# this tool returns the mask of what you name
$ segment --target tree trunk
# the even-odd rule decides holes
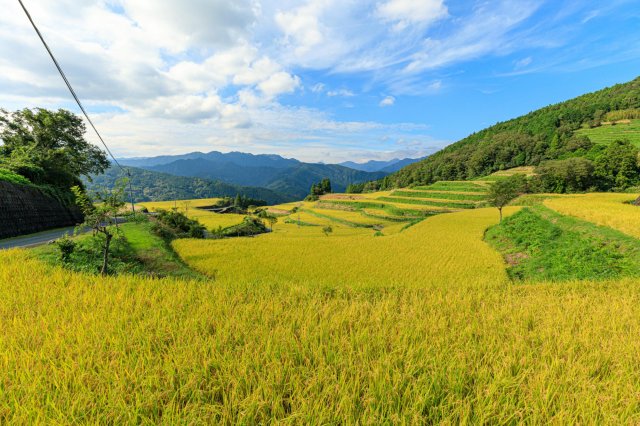
[[[101,275],[103,276],[107,275],[108,271],[108,259],[111,239],[113,237],[111,233],[107,232],[105,232],[106,239],[104,247],[103,258],[103,263],[101,271]]]
[[[499,207],[498,209],[499,211],[500,219],[499,223],[501,223],[503,218],[502,207]]]

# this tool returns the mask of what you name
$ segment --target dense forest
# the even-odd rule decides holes
[[[0,180],[37,187],[42,192],[57,199],[64,204],[69,205],[74,204],[75,198],[69,189],[75,185],[82,185],[82,177],[101,173],[110,166],[105,153],[97,147],[87,142],[84,137],[86,128],[81,118],[70,112],[62,109],[54,111],[38,108],[33,110],[27,109],[11,112],[0,109]]]
[[[138,202],[145,201],[157,201],[219,197],[234,197],[238,194],[255,199],[263,200],[270,204],[276,204],[291,200],[271,190],[263,188],[239,186],[222,182],[199,178],[178,176],[131,167],[124,167],[130,174],[134,200]],[[124,177],[123,171],[116,167],[111,167],[102,174],[92,176],[91,180],[86,179],[85,184],[89,189],[100,188],[113,188],[118,180]]]
[[[549,106],[512,120],[500,123],[469,136],[424,159],[378,181],[363,185],[354,186],[351,190],[382,189],[428,184],[441,180],[466,180],[488,175],[496,171],[521,166],[540,166],[538,171],[551,173],[550,177],[541,182],[544,190],[554,186],[560,191],[572,189],[577,190],[597,189],[607,190],[632,184],[627,178],[637,172],[637,164],[630,165],[627,160],[637,152],[636,148],[625,144],[619,146],[626,155],[621,164],[614,164],[615,158],[605,157],[609,155],[617,156],[617,151],[595,144],[585,137],[574,133],[579,129],[599,126],[607,119],[635,118],[640,104],[640,77],[630,82],[617,85],[561,103]],[[579,169],[580,177],[572,176],[571,168]],[[565,178],[575,182],[558,184],[557,180]],[[623,176],[619,177],[617,171],[624,167]]]

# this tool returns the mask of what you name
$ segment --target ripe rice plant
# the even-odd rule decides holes
[[[493,209],[480,209],[431,217],[399,234],[375,238],[365,229],[344,229],[365,234],[323,236],[315,227],[301,227],[303,234],[286,233],[291,224],[276,224],[276,232],[251,239],[207,241],[183,240],[175,244],[185,259],[216,278],[206,282],[124,276],[103,278],[48,267],[21,250],[0,252],[0,423],[368,423],[638,423],[640,415],[636,389],[640,356],[640,289],[633,280],[512,286],[507,280],[500,256],[481,240],[485,228],[498,220]]]
[[[638,226],[638,220],[640,213],[640,208],[629,203],[636,199],[639,195],[627,194],[603,193],[592,193],[581,195],[570,195],[566,196],[549,198],[544,201],[544,205],[563,214],[576,217],[600,225],[611,227],[632,236],[640,238],[640,226]]]

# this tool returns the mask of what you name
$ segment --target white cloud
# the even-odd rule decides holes
[[[396,22],[396,30],[402,30],[413,23],[418,23],[426,26],[431,24],[448,16],[448,10],[443,0],[389,0],[378,6],[377,12],[383,19]]]
[[[532,57],[525,57],[515,62],[514,66],[516,70],[524,68],[531,64],[533,61]]]
[[[429,83],[427,87],[429,91],[434,92],[440,91],[442,89],[443,85],[442,81],[440,80],[436,80]]]
[[[260,83],[258,86],[263,93],[270,98],[286,93],[291,93],[300,85],[300,81],[298,77],[289,74],[281,71],[272,75],[266,80]]]
[[[209,48],[213,46],[233,46],[239,39],[247,37],[250,25],[255,21],[259,8],[257,4],[250,0],[196,0],[166,1],[122,0],[122,6],[126,14],[138,26],[155,40],[156,44],[174,52],[180,52],[194,48]]]
[[[324,91],[325,87],[326,86],[322,83],[316,83],[315,85],[311,87],[311,91],[314,93],[320,93]]]
[[[318,101],[303,98],[302,82],[313,84],[306,93],[324,93],[328,96],[319,103],[358,107],[368,93],[389,93],[379,106],[390,106],[399,95],[429,95],[441,91],[451,74],[434,70],[493,55],[508,55],[532,45],[548,47],[562,45],[558,32],[544,31],[546,23],[528,31],[522,28],[539,9],[544,0],[478,2],[461,12],[440,0],[188,0],[29,0],[26,4],[84,103],[97,114],[101,132],[113,139],[118,154],[139,155],[222,147],[235,149],[273,151],[303,156],[330,150],[332,144],[347,152],[364,152],[374,135],[395,140],[412,140],[420,129],[360,121],[345,121],[315,109],[281,105],[286,94],[296,96],[292,104],[303,105]],[[69,95],[16,1],[7,1],[0,16],[0,91],[5,109],[29,106],[73,107]],[[578,23],[594,6],[575,3],[573,15]],[[528,56],[516,62],[511,56],[505,63],[531,70]],[[379,152],[398,150],[380,139]],[[536,56],[535,67],[542,67],[543,55]]]
[[[489,55],[504,55],[516,49],[523,48],[513,42],[518,38],[511,34],[520,24],[532,16],[540,8],[540,3],[535,0],[524,0],[516,2],[504,0],[492,4],[484,3],[480,4],[474,12],[459,22],[455,29],[448,37],[439,39],[433,38],[425,38],[420,49],[412,54],[411,62],[404,68],[405,73],[419,73],[432,69],[439,68]]]
[[[339,89],[337,90],[331,90],[327,92],[327,96],[332,97],[352,97],[356,95],[350,90],[346,89]]]
[[[324,41],[323,31],[319,21],[319,15],[327,2],[310,2],[306,5],[298,8],[292,11],[279,11],[275,16],[275,20],[277,24],[284,33],[291,44],[296,46],[296,54],[304,54]]]
[[[379,105],[380,107],[384,107],[393,106],[395,103],[395,98],[392,96],[386,96],[385,98],[380,101]]]

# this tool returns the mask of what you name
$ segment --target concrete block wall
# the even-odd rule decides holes
[[[73,226],[83,221],[82,214],[76,206],[66,206],[56,199],[47,195],[37,188],[0,181],[0,239],[38,232],[59,227]]]

